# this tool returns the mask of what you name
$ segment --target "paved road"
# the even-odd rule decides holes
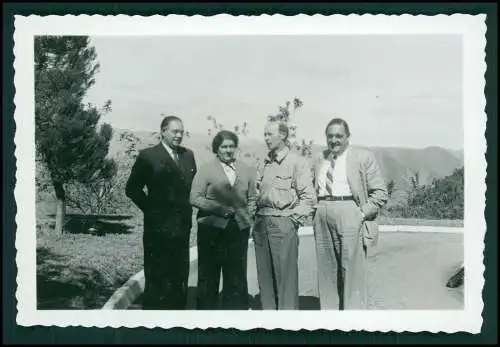
[[[380,244],[376,253],[369,258],[369,309],[433,309],[437,310],[448,309],[463,309],[463,287],[456,289],[450,289],[445,286],[446,282],[461,265],[463,261],[463,234],[427,233],[399,233],[382,233],[380,237]],[[319,309],[318,294],[316,284],[316,262],[313,236],[303,236],[300,241],[299,256],[299,278],[300,305],[301,309]],[[255,309],[259,309],[258,300],[258,287],[255,263],[255,254],[252,246],[250,246],[248,256],[248,271],[249,293],[251,297],[251,306]],[[190,293],[188,301],[188,309],[194,309],[197,275],[196,260],[192,265],[189,279]],[[130,308],[140,310],[140,299]]]

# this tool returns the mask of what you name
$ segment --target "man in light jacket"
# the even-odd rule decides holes
[[[378,225],[377,218],[380,208],[384,206],[388,199],[387,187],[373,153],[365,149],[349,146],[350,131],[346,120],[335,118],[328,123],[325,131],[328,148],[315,158],[313,166],[314,183],[318,198],[318,202],[314,218],[314,229],[318,269],[318,280],[321,309],[343,310],[348,309],[367,309],[366,259],[367,251],[376,245],[378,240]]]
[[[263,163],[258,169],[257,185],[258,189],[256,220],[253,234],[258,278],[262,308],[269,310],[298,309],[298,228],[303,225],[307,217],[312,214],[315,201],[315,196],[310,168],[305,159],[298,154],[291,151],[286,145],[288,134],[288,128],[285,124],[276,122],[269,122],[265,129],[265,139],[269,152]]]

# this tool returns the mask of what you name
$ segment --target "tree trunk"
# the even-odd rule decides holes
[[[58,235],[64,233],[65,208],[65,203],[66,203],[64,187],[62,182],[58,181],[53,181],[54,188],[57,201],[56,202],[56,212],[55,227],[55,231]]]

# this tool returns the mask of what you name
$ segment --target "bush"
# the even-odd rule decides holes
[[[418,179],[414,180],[412,188],[409,192],[406,202],[397,206],[388,208],[389,214],[393,217],[434,219],[463,219],[464,215],[464,167],[455,170],[453,174],[441,179],[434,179],[430,185],[418,185]]]

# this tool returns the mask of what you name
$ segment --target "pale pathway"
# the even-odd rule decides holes
[[[463,234],[447,233],[396,233],[387,232],[381,233],[378,251],[369,260],[369,309],[431,309],[438,310],[463,309],[463,287],[455,289],[446,288],[445,284],[453,273],[463,264]],[[316,284],[316,262],[313,236],[302,236],[300,240],[299,257],[299,289],[301,298],[300,303],[301,309],[319,309],[318,295]],[[248,271],[249,293],[252,307],[258,310],[258,287],[253,246],[250,245],[248,255]],[[189,285],[191,287],[188,308],[193,310],[197,275],[196,260],[191,265]],[[130,309],[140,309],[140,300]]]

